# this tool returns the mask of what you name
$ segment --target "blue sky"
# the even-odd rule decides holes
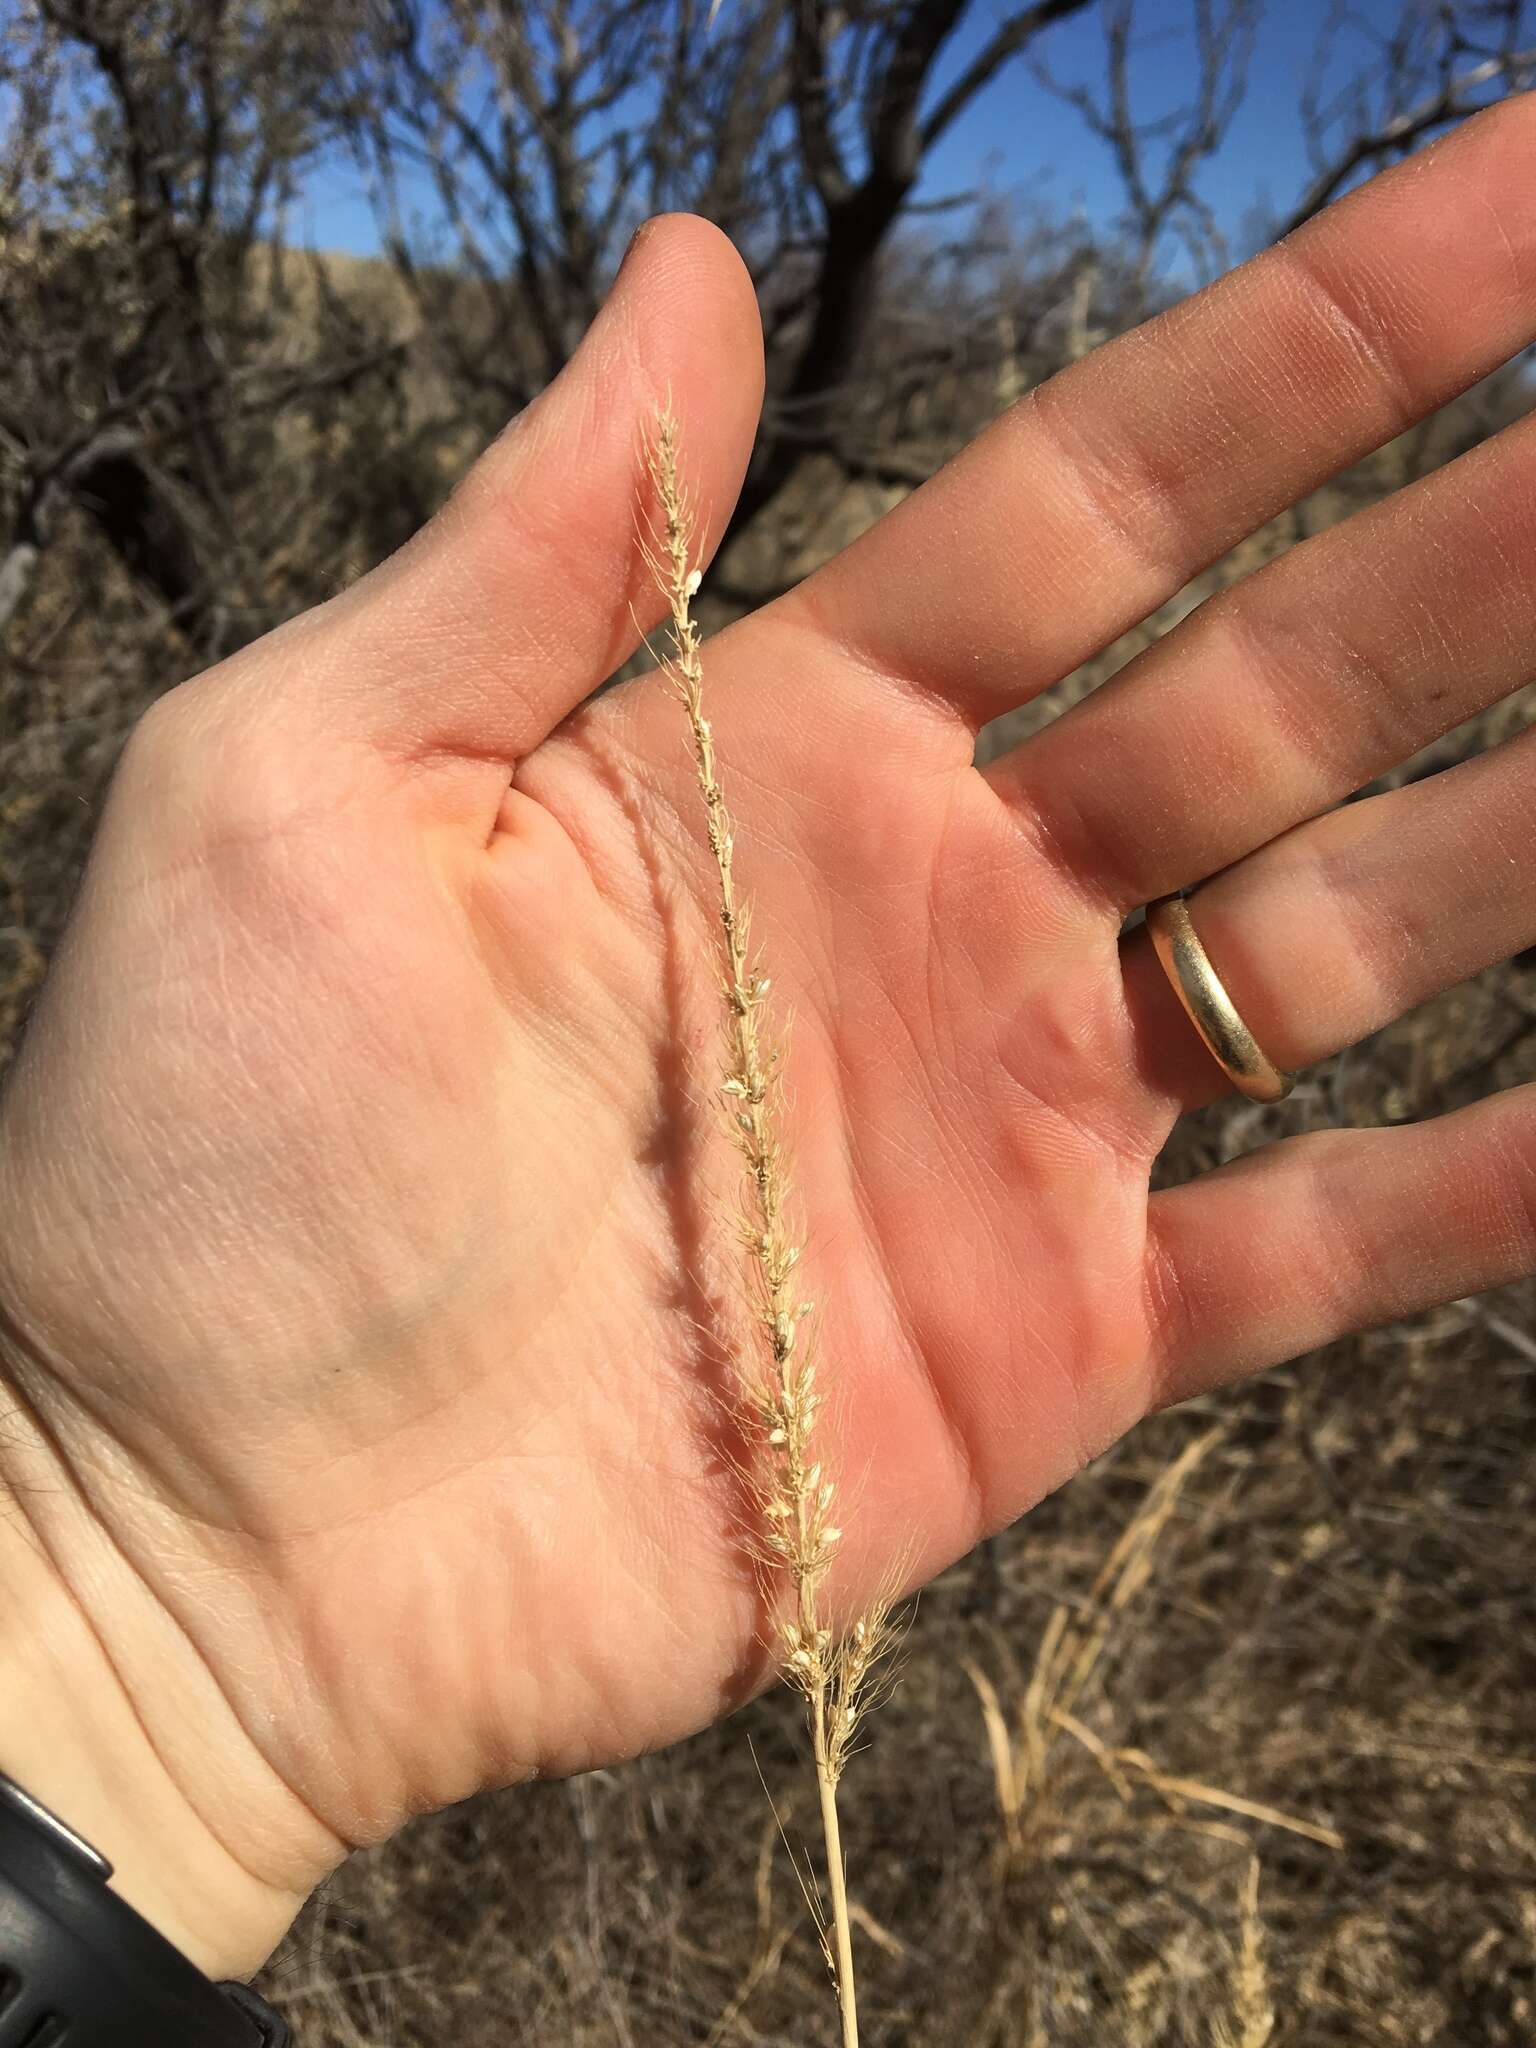
[[[990,85],[932,155],[918,196],[931,198],[984,185],[1065,215],[1080,207],[1095,223],[1109,223],[1121,200],[1108,150],[1085,129],[1078,114],[1041,88],[1023,64],[1013,64]],[[1240,241],[1245,218],[1257,201],[1284,211],[1310,176],[1297,106],[1330,0],[1268,0],[1258,37],[1246,98],[1220,155],[1204,170],[1202,188],[1227,235]],[[1138,113],[1151,117],[1177,107],[1192,53],[1189,0],[1140,0],[1133,73]],[[311,173],[289,232],[318,246],[368,252],[378,247],[374,221],[356,171],[333,161]],[[1102,73],[1102,31],[1095,9],[1052,27],[1038,46],[1063,81],[1092,79]],[[933,83],[936,92],[970,60],[1008,9],[1008,0],[976,0],[943,54]],[[1398,17],[1400,0],[1354,0],[1352,11],[1359,22],[1385,27]],[[1357,58],[1369,47],[1359,35],[1351,46]]]
[[[1068,213],[1079,205],[1095,222],[1112,218],[1122,198],[1108,149],[1086,130],[1078,113],[1041,89],[1026,66],[1016,65],[995,81],[935,154],[925,189],[954,191],[984,175],[998,188],[1042,197]],[[1259,27],[1246,95],[1223,150],[1204,170],[1201,187],[1228,232],[1236,233],[1256,199],[1283,210],[1306,185],[1310,173],[1298,110],[1309,67],[1332,0],[1269,0]],[[1153,117],[1181,105],[1193,54],[1189,0],[1140,0],[1132,68],[1138,115]],[[1066,83],[1102,77],[1102,28],[1094,9],[1057,25],[1039,44],[1053,74]],[[957,73],[984,42],[1005,9],[998,0],[977,0],[943,57],[945,73]],[[1356,0],[1354,11],[1363,22],[1396,20],[1400,0]],[[1357,36],[1351,47],[1362,52],[1365,40]]]

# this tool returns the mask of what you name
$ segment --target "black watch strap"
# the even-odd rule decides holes
[[[111,1867],[101,1855],[21,1788],[0,1773],[0,2048],[288,2048],[289,2032],[275,2013],[244,1986],[216,1985],[109,1886]]]
[[[285,2023],[273,2009],[247,1986],[237,1983],[224,1983],[217,1988],[250,2019],[260,2048],[290,2048],[290,2033]]]

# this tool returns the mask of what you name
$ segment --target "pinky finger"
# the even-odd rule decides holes
[[[1174,1402],[1344,1336],[1536,1272],[1536,1083],[1423,1124],[1382,1130],[1314,1133],[1284,1140],[1151,1199],[1147,1274],[1159,1349],[1159,1400]]]

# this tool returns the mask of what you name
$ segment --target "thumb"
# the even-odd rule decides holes
[[[653,518],[644,452],[658,412],[669,407],[679,419],[698,515],[697,544],[706,556],[718,544],[745,474],[762,401],[763,350],[755,293],[742,261],[725,235],[701,218],[670,214],[640,228],[598,317],[564,370],[483,455],[438,515],[390,562],[357,587],[349,613],[347,670],[363,725],[395,750],[517,760],[624,660],[665,607],[636,545]]]

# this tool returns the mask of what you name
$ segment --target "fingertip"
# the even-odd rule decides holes
[[[728,235],[702,216],[679,212],[653,216],[638,230],[620,268],[639,379],[648,401],[638,419],[642,436],[663,412],[678,420],[682,450],[695,482],[706,478],[708,491],[700,491],[700,551],[712,554],[729,519],[755,437],[764,391],[764,347],[756,290],[746,264]]]
[[[550,508],[572,542],[571,563],[625,585],[626,614],[638,591],[622,560],[633,553],[633,509],[646,477],[646,451],[660,416],[670,411],[678,421],[683,462],[700,512],[696,546],[706,556],[714,551],[734,506],[755,438],[764,384],[762,333],[754,285],[729,236],[700,216],[673,212],[648,218],[632,239],[601,308],[563,370],[509,426],[464,479],[458,494],[492,516],[503,507],[510,525],[547,525]]]

